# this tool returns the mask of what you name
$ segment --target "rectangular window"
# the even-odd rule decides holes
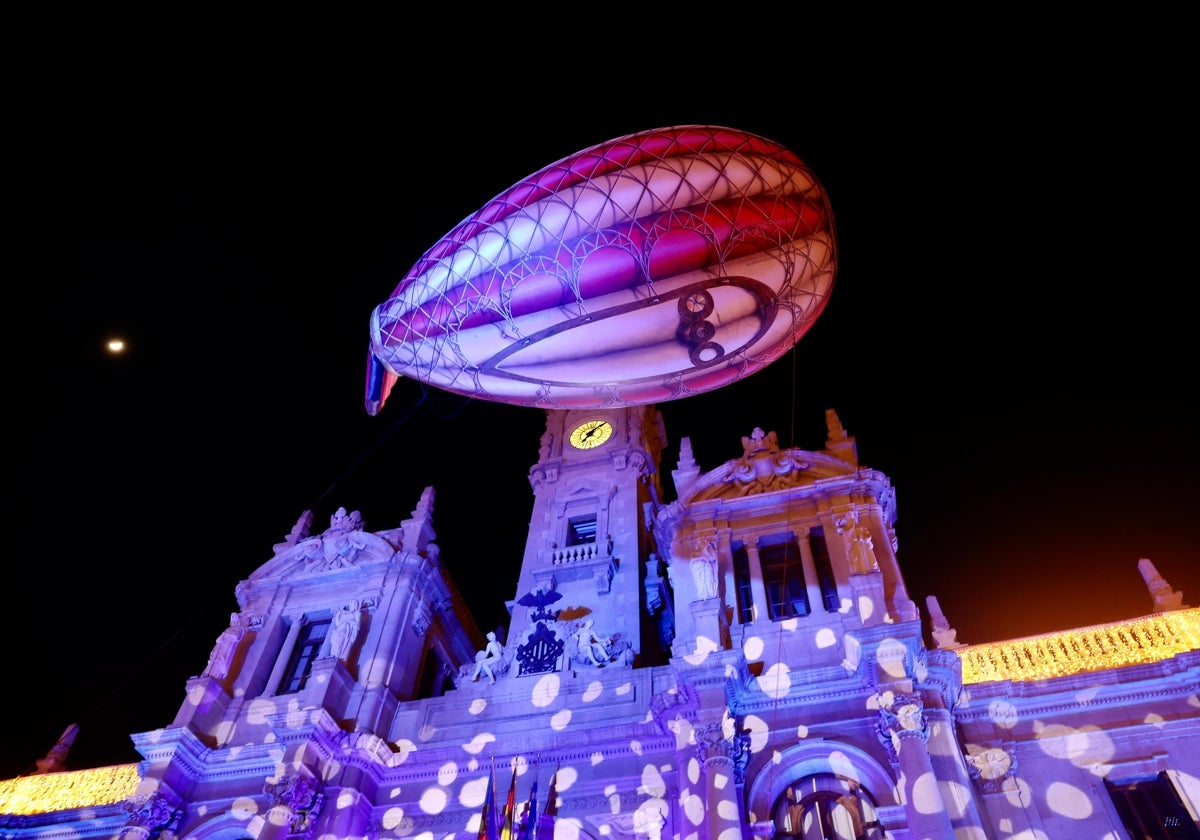
[[[311,672],[313,662],[317,659],[331,624],[331,619],[326,619],[310,621],[302,627],[289,660],[288,666],[280,685],[277,694],[288,694],[302,690]]]
[[[1154,778],[1123,784],[1115,784],[1106,780],[1106,787],[1124,827],[1131,837],[1140,840],[1200,840],[1200,830],[1192,818],[1167,774],[1162,771]]]
[[[772,621],[798,616],[808,616],[811,611],[807,596],[799,549],[793,541],[779,545],[767,546],[760,549],[760,557],[767,600],[768,615]]]
[[[589,515],[572,517],[568,521],[568,525],[566,537],[566,545],[571,546],[595,543],[597,530],[597,515],[593,513]]]

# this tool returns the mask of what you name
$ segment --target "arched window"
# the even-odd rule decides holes
[[[778,797],[772,809],[772,817],[775,828],[774,838],[800,838],[804,840],[883,840],[885,835],[876,815],[876,805],[867,792],[853,780],[832,774],[819,774],[805,777],[788,786],[782,796]]]

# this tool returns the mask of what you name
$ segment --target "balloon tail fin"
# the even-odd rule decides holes
[[[369,416],[376,416],[382,409],[392,389],[399,377],[388,370],[373,353],[369,351],[365,392],[365,407]]]

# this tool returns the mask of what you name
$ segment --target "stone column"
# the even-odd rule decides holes
[[[901,772],[902,795],[912,840],[955,840],[955,833],[940,792],[928,750],[928,732],[923,715],[923,705],[919,694],[896,695],[880,709],[879,731],[881,740],[892,755]]]
[[[824,612],[824,601],[820,586],[820,581],[816,568],[811,546],[811,535],[807,528],[798,540],[798,545],[806,587],[806,592],[809,605],[810,613]]]
[[[743,837],[741,811],[739,800],[738,769],[737,763],[740,758],[737,739],[725,739],[722,722],[698,725],[694,731],[697,747],[697,757],[702,765],[705,783],[705,827],[707,840],[739,840]]]
[[[266,697],[275,696],[303,625],[305,620],[301,618],[292,622],[262,696]]]
[[[758,536],[748,538],[745,542],[749,570],[751,594],[753,602],[753,621],[769,621],[768,603],[765,589],[758,544]]]

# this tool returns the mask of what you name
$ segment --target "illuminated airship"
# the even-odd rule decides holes
[[[398,377],[407,377],[456,394],[518,405],[565,408],[650,404],[710,391],[754,373],[781,356],[807,332],[826,305],[834,281],[836,258],[834,222],[827,194],[809,168],[790,150],[769,139],[724,126],[688,125],[644,131],[590,147],[546,167],[501,193],[435,243],[371,315],[366,402],[368,414],[377,414]]]

